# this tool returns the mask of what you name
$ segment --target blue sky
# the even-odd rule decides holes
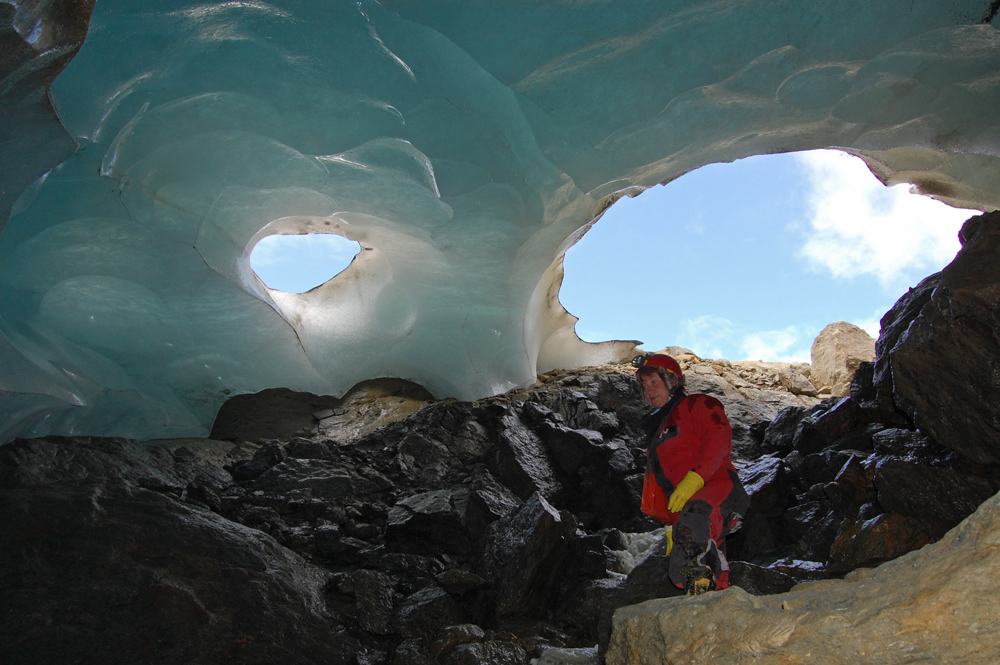
[[[706,358],[808,362],[812,341],[827,323],[844,320],[859,325],[876,338],[881,317],[909,287],[948,264],[958,250],[957,230],[975,211],[959,210],[908,192],[908,185],[885,188],[858,158],[833,151],[750,157],[730,164],[714,164],[615,204],[583,239],[567,251],[560,299],[566,309],[580,319],[575,330],[584,340],[637,339],[650,351],[671,345],[683,346]],[[251,266],[271,288],[301,293],[347,267],[358,246],[337,236],[271,236],[259,242],[251,257]]]

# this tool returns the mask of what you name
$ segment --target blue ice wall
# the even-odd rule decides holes
[[[623,2],[368,1],[190,2],[159,0],[97,0],[84,46],[50,87],[50,99],[77,151],[20,194],[0,235],[0,439],[48,434],[98,434],[150,438],[204,434],[227,396],[276,386],[339,395],[358,381],[383,375],[412,379],[442,397],[477,398],[531,382],[539,371],[614,359],[630,352],[630,343],[584,344],[573,333],[574,318],[557,303],[562,253],[612,201],[712,162],[771,152],[837,147],[862,155],[885,182],[907,181],[945,201],[992,211],[1000,205],[1000,42],[989,1]],[[271,291],[248,268],[253,244],[272,233],[337,233],[360,243],[363,250],[344,274],[304,295]],[[3,183],[16,182],[15,167],[0,166]]]

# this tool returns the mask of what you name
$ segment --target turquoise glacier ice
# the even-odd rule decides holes
[[[758,154],[833,147],[861,156],[887,185],[902,182],[953,205],[988,210],[1000,208],[1000,23],[993,0],[543,0],[229,0],[96,0],[83,45],[73,57],[44,1],[8,0],[6,38],[27,54],[0,87],[4,148],[0,179],[13,205],[0,233],[0,440],[49,434],[113,435],[143,439],[205,435],[227,397],[277,386],[337,396],[364,379],[391,376],[414,380],[439,397],[478,398],[532,382],[538,372],[619,358],[633,349],[630,342],[584,343],[574,335],[574,319],[558,302],[562,254],[612,202],[702,166]],[[303,295],[270,290],[251,271],[248,257],[256,242],[270,234],[333,233],[361,243],[362,251],[344,273]],[[69,61],[54,80],[31,88],[26,81],[60,57]]]

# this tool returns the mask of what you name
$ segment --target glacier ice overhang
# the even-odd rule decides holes
[[[573,317],[558,304],[562,254],[613,201],[710,163],[767,153],[834,147],[860,155],[886,184],[905,182],[950,204],[985,210],[1000,208],[1000,38],[995,2],[979,0],[674,1],[515,2],[435,0],[258,1],[97,0],[83,45],[51,85],[43,74],[63,65],[75,47],[63,13],[47,11],[74,2],[7,1],[22,57],[0,87],[5,160],[0,167],[4,196],[18,196],[0,235],[0,440],[54,433],[128,436],[142,439],[204,434],[227,396],[277,386],[335,395],[364,379],[387,375],[417,381],[439,396],[477,398],[530,382],[539,371],[612,359],[632,349],[629,343],[584,344],[573,334]],[[337,232],[364,247],[345,274],[301,296],[268,290],[249,269],[248,255],[256,242],[272,233]],[[46,90],[56,115],[38,95]]]

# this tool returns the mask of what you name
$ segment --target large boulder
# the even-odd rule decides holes
[[[487,534],[483,552],[478,561],[477,572],[485,579],[490,580],[496,590],[497,613],[503,616],[516,615],[544,615],[546,605],[553,595],[567,551],[566,538],[569,527],[558,512],[537,492],[529,498],[521,508],[491,525]]]
[[[678,662],[691,664],[732,665],[754,662],[820,662],[831,665],[877,662],[888,665],[917,662],[978,663],[993,662],[988,654],[1000,653],[1000,632],[992,629],[1000,619],[1000,580],[995,573],[1000,563],[1000,496],[995,496],[938,542],[873,569],[858,569],[842,580],[828,580],[800,585],[786,594],[753,597],[738,587],[702,596],[658,600],[619,609],[613,618],[613,632],[606,660],[607,665]]]
[[[835,322],[826,326],[814,340],[811,350],[811,379],[820,386],[829,386],[832,395],[839,396],[849,395],[851,382],[855,372],[862,362],[873,362],[875,358],[875,341],[861,327],[845,322]]]

